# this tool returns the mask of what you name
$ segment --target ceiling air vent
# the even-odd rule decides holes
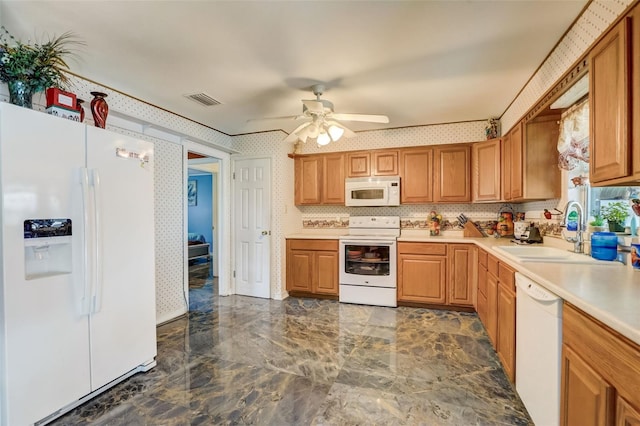
[[[208,95],[204,93],[196,93],[192,94],[184,95],[188,98],[204,106],[213,106],[221,104],[221,102],[220,102]]]

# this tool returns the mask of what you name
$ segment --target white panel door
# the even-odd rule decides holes
[[[155,311],[154,194],[153,144],[93,127],[87,127],[87,167],[95,178],[97,172],[99,182],[95,189],[96,198],[97,266],[96,274],[102,277],[95,287],[94,313],[90,316],[91,338],[92,388],[96,389],[138,366],[152,360],[156,354]],[[140,159],[148,155],[148,163]]]
[[[83,291],[82,248],[83,235],[80,181],[80,172],[84,165],[84,125],[6,103],[0,103],[0,180],[2,184],[2,231],[2,262],[0,282],[0,340],[0,376],[0,396],[2,403],[0,423],[10,425],[31,424],[90,392],[89,371],[89,342],[88,317],[81,310]],[[61,271],[57,274],[35,276],[25,279],[25,256],[33,255],[25,246],[23,222],[28,219],[49,219],[72,219],[71,257],[71,273]],[[52,243],[47,247],[43,244],[36,259],[43,269],[50,268],[55,273],[57,261],[56,246]]]
[[[234,186],[234,214],[235,274],[236,294],[265,298],[270,298],[270,251],[271,240],[270,233],[271,211],[271,178],[270,159],[266,158],[236,160],[234,164],[235,175]]]

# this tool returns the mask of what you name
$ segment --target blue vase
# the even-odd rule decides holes
[[[27,108],[32,108],[33,90],[31,86],[22,81],[17,80],[7,82],[9,91],[10,99],[10,103]]]

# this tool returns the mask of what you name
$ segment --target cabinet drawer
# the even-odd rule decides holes
[[[412,254],[435,255],[446,255],[447,251],[447,245],[443,243],[421,243],[400,242],[398,245],[398,252],[401,253]]]
[[[338,251],[338,240],[330,240],[296,239],[288,240],[289,244],[289,248],[293,250],[311,250],[334,251]]]
[[[493,274],[497,279],[498,276],[498,263],[499,265],[498,259],[490,255],[488,255],[487,268],[489,273]]]
[[[515,292],[515,271],[510,268],[502,263],[499,263],[499,268],[498,277],[500,281],[500,284],[511,290],[513,292]]]
[[[479,264],[486,268],[487,268],[488,264],[488,253],[484,250],[480,249],[478,252],[478,260]]]

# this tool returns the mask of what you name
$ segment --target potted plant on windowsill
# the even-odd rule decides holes
[[[65,72],[69,70],[65,57],[74,55],[73,47],[85,44],[76,38],[71,32],[67,32],[44,43],[26,44],[12,36],[5,27],[1,25],[0,42],[0,81],[7,83],[9,91],[11,103],[25,107],[31,108],[33,94],[45,90],[50,87],[63,88],[68,82],[68,78]]]
[[[608,225],[611,232],[624,232],[624,224],[626,219],[629,215],[629,205],[626,203],[621,201],[617,201],[609,204],[601,208],[602,217],[607,220]]]
[[[606,230],[605,224],[604,223],[604,219],[602,215],[598,213],[594,213],[593,218],[594,219],[589,222],[589,227],[588,232],[591,233],[598,232],[602,232]]]

